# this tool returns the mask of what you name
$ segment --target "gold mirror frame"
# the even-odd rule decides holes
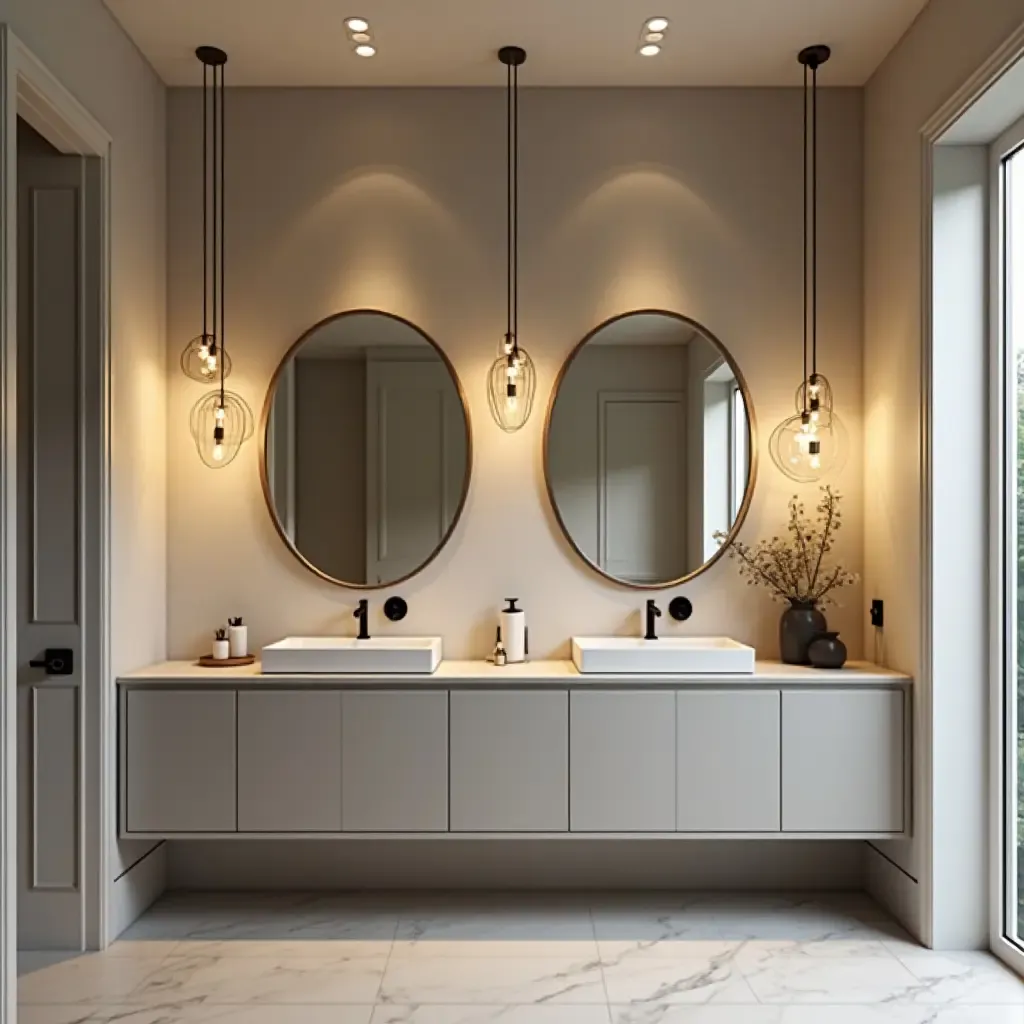
[[[708,570],[722,558],[742,527],[750,508],[757,479],[758,456],[756,416],[749,387],[736,361],[723,343],[701,323],[685,315],[663,309],[643,308],[624,312],[611,317],[594,327],[573,349],[560,369],[551,393],[545,422],[543,444],[543,461],[545,484],[549,503],[563,535],[573,550],[586,565],[605,579],[632,590],[648,591],[665,590],[685,584]],[[735,520],[726,537],[715,554],[694,571],[677,579],[656,583],[635,583],[611,575],[585,554],[572,537],[561,514],[553,489],[549,461],[549,439],[554,409],[564,380],[570,368],[581,351],[599,332],[624,319],[639,315],[658,315],[668,317],[688,326],[699,333],[718,349],[733,372],[744,401],[747,415],[749,463],[744,497]]]
[[[450,359],[438,343],[416,324],[401,316],[387,311],[373,308],[357,308],[336,313],[324,318],[305,331],[288,349],[276,368],[268,386],[261,416],[259,436],[260,442],[259,462],[260,482],[266,506],[276,531],[290,552],[305,568],[324,581],[345,588],[357,590],[378,590],[396,586],[411,579],[429,566],[447,545],[460,521],[467,501],[473,469],[473,435],[470,411],[462,383]],[[330,323],[357,315],[368,315],[382,316],[409,327],[433,347],[445,366],[455,387],[462,407],[466,437],[466,471],[460,498],[452,521],[447,531],[430,555],[413,571],[395,580],[377,584],[357,583],[337,579],[319,568],[306,558],[287,534],[277,513],[270,487],[267,470],[268,429],[273,402],[281,373],[302,346],[316,332]]]

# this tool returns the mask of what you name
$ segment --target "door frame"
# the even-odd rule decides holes
[[[100,161],[100,237],[99,366],[85,367],[87,373],[99,373],[101,423],[96,437],[101,451],[88,454],[98,468],[99,508],[98,536],[86,536],[82,550],[97,568],[100,599],[97,614],[84,623],[82,664],[99,666],[95,679],[82,675],[85,784],[83,815],[84,853],[84,946],[99,949],[106,944],[109,867],[114,831],[113,785],[109,784],[115,708],[110,693],[110,428],[111,136],[74,97],[8,26],[0,23],[0,191],[5,229],[0,234],[0,397],[4,403],[0,421],[0,683],[0,868],[0,1022],[16,1020],[17,807],[17,717],[16,706],[17,650],[17,523],[16,519],[17,379],[17,119],[19,115],[62,153],[94,157]]]

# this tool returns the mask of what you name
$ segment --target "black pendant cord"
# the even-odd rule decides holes
[[[512,196],[513,200],[512,213],[512,327],[514,352],[518,355],[518,216],[519,170],[518,113],[518,66],[513,64],[512,71]]]
[[[809,365],[808,296],[808,145],[809,140],[808,87],[808,68],[805,63],[804,68],[803,107],[802,194],[803,209],[802,214],[803,274],[803,382],[801,387],[802,399],[802,412],[806,415],[809,411],[808,393]]]
[[[209,330],[209,261],[208,257],[209,233],[208,133],[209,133],[208,113],[209,91],[208,87],[209,69],[205,63],[203,67],[202,112],[202,129],[203,133],[202,150],[203,198],[202,223],[203,301],[203,313],[202,346],[208,346]]]
[[[212,196],[211,200],[212,216],[211,246],[212,250],[212,324],[213,330],[211,352],[217,354],[219,327],[218,323],[219,305],[219,295],[218,254],[219,198],[216,185],[217,155],[219,113],[217,94],[217,67],[212,68],[212,87],[211,110],[212,124],[211,147],[211,165],[203,171],[209,177]]]
[[[506,255],[507,259],[506,278],[507,321],[506,332],[506,349],[514,345],[513,314],[513,233],[514,229],[513,216],[513,98],[513,66],[507,65],[506,117],[506,183],[507,187],[506,232]]]
[[[225,67],[221,64],[219,99],[220,104],[219,171],[220,209],[219,253],[220,271],[220,377],[221,409],[224,405],[224,396],[225,366],[227,359],[225,340],[225,322],[226,260],[225,256],[226,218],[225,186],[226,182],[225,163],[226,142],[225,119]]]
[[[817,107],[817,62],[812,68],[812,87],[811,91],[812,109],[811,179],[811,353],[811,377],[817,380],[817,177],[818,124]]]

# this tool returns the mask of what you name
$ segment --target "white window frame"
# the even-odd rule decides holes
[[[990,937],[992,951],[1016,971],[1024,975],[1024,935],[1015,940],[1008,934],[1017,910],[1017,886],[1010,874],[1015,864],[1017,802],[1018,798],[1016,656],[1017,620],[1007,557],[1017,548],[1017,525],[1009,503],[1016,493],[1016,457],[1015,374],[1006,331],[1006,253],[1004,160],[1024,148],[1024,117],[1002,134],[989,148],[990,347],[990,523],[991,615],[992,728],[997,741],[992,744],[991,786],[992,808],[992,905]]]

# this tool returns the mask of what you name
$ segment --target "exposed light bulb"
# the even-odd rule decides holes
[[[817,409],[815,409],[810,412],[810,420],[812,425],[818,424],[820,420],[820,411]]]
[[[646,24],[646,30],[655,33],[662,33],[668,28],[669,22],[667,18],[663,17],[655,17],[648,20]]]
[[[346,20],[346,26],[349,31],[353,33],[365,33],[369,28],[369,24],[367,20],[359,17],[351,17]]]
[[[815,454],[810,457],[809,463],[811,470],[820,470],[821,466],[821,460],[819,455]]]
[[[223,424],[225,417],[225,411],[222,406],[215,409],[215,419],[218,424]]]
[[[639,51],[640,55],[647,57],[651,57],[660,53],[660,46],[652,43],[642,46]]]
[[[199,347],[198,352],[200,360],[205,361],[209,359],[210,351],[208,344],[204,342]]]
[[[505,355],[511,355],[514,349],[514,343],[511,335],[506,335],[504,343],[504,351]]]
[[[214,354],[210,354],[207,358],[207,367],[210,373],[215,372],[217,368],[217,356]]]
[[[518,400],[516,394],[512,394],[507,397],[506,402],[509,411],[514,412],[517,408],[518,404]]]

